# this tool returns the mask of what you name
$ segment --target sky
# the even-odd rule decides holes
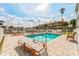
[[[24,26],[28,27],[29,24],[29,26],[33,26],[37,25],[42,24],[49,21],[56,21],[61,20],[61,16],[60,11],[61,8],[65,8],[65,10],[63,16],[64,20],[67,20],[68,21],[76,17],[75,8],[76,4],[72,3],[0,3],[0,16],[2,19],[3,20],[4,20],[6,25],[14,25],[15,24],[19,26]]]

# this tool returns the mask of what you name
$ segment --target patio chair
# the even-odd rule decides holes
[[[67,37],[67,41],[68,39],[68,38],[72,38],[74,42],[74,39],[76,32],[68,32]]]

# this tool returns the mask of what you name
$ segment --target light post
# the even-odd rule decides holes
[[[48,53],[47,53],[47,38],[45,34],[44,38],[42,40],[44,39],[43,46],[45,48],[46,51],[46,53],[48,57]],[[46,34],[46,33],[45,33]]]
[[[45,47],[47,56],[48,56],[47,49],[47,40],[46,33],[47,29],[46,31],[47,27],[46,29],[47,26],[45,26]],[[45,24],[46,24],[46,23],[45,22]]]
[[[47,49],[47,37],[45,35],[45,47],[47,56],[48,56]],[[46,34],[46,33],[45,32],[45,34]]]

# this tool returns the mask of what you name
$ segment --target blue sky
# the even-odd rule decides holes
[[[3,8],[6,12],[11,14],[14,15],[22,17],[27,16],[25,17],[37,16],[41,17],[39,16],[48,16],[52,14],[52,15],[56,13],[57,11],[58,13],[61,8],[65,8],[66,9],[64,15],[65,16],[69,16],[72,12],[74,15],[75,11],[74,12],[75,9],[75,5],[77,4],[67,4],[69,3],[65,4],[63,3],[49,4],[45,5],[44,8],[44,9],[48,9],[42,12],[42,10],[38,10],[40,11],[35,10],[35,8],[40,7],[44,5],[42,4],[35,4],[31,3],[30,5],[30,3],[22,4],[2,4],[4,3],[0,4],[0,8]],[[45,14],[41,15],[43,12]],[[43,9],[43,7],[41,8],[42,9]],[[70,12],[69,14],[67,13]],[[41,12],[41,14],[39,13]],[[23,9],[22,10],[22,8],[23,8]],[[39,9],[40,8],[38,8],[38,9]],[[46,11],[47,12],[45,12],[45,11]],[[1,15],[1,14],[0,13],[0,15]],[[3,15],[3,14],[2,13],[2,15]]]
[[[28,20],[26,18],[32,18],[34,17],[36,22],[36,19],[40,18],[49,19],[49,18],[53,20],[55,19],[56,20],[60,18],[60,10],[61,8],[65,8],[64,16],[63,17],[68,20],[70,20],[76,17],[74,16],[76,15],[75,12],[75,8],[76,4],[72,3],[25,3],[27,4],[23,3],[22,4],[20,3],[0,3],[0,16],[7,16],[5,17],[9,16],[14,17],[15,16],[20,18],[24,18],[26,19],[23,19],[24,22]]]

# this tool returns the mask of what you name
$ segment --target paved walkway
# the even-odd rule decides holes
[[[48,55],[51,56],[61,56],[65,55],[66,56],[70,56],[75,55],[73,56],[77,55],[75,56],[79,55],[78,49],[78,45],[76,43],[70,42],[66,40],[66,35],[62,35],[62,36],[56,39],[51,41],[51,42],[48,43]],[[0,55],[3,56],[27,56],[32,54],[24,52],[23,53],[23,48],[22,50],[20,46],[19,48],[17,44],[17,39],[22,39],[25,37],[21,36],[15,36],[7,35],[5,38],[4,42],[3,47],[2,53]]]

